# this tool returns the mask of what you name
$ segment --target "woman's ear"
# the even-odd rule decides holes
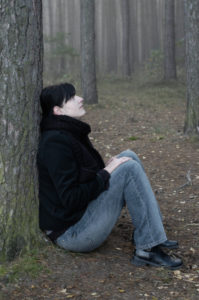
[[[61,115],[62,114],[61,109],[62,108],[58,106],[54,106],[53,109],[53,114],[56,115]]]

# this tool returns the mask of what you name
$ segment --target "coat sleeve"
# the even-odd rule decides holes
[[[50,176],[59,198],[63,206],[71,213],[76,212],[83,209],[87,206],[89,202],[96,198],[100,193],[107,189],[107,181],[110,177],[109,173],[104,170],[100,170],[92,180],[88,182],[84,183],[78,183],[78,166],[74,156],[70,142],[67,138],[60,134],[56,136],[53,140],[47,142],[45,146],[45,152],[46,154],[44,160]]]

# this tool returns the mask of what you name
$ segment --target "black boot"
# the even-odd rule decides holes
[[[173,258],[165,253],[163,251],[160,247],[161,246],[156,246],[152,248],[151,249],[150,251],[146,250],[136,250],[134,256],[131,261],[131,263],[137,266],[141,266],[150,265],[159,267],[163,267],[168,268],[174,270],[180,268],[182,264],[182,260],[178,258]]]

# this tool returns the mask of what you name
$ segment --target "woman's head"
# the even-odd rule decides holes
[[[62,108],[64,104],[65,103],[76,95],[76,91],[73,85],[68,83],[64,83],[62,84],[49,86],[43,89],[40,96],[40,102],[42,110],[43,116],[48,116],[52,114],[54,114],[54,107],[58,107]]]

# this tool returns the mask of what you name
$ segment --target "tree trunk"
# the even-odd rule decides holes
[[[122,39],[123,51],[122,56],[123,54],[123,63],[122,72],[124,76],[129,76],[131,75],[130,56],[130,16],[129,17],[130,11],[130,5],[129,0],[122,0],[121,5],[122,5],[121,9],[122,13],[123,25],[123,30]]]
[[[187,107],[185,123],[184,130],[186,134],[193,134],[198,132],[199,120],[199,4],[198,0],[184,0],[185,8],[185,29],[186,51],[186,61],[187,83]]]
[[[96,55],[97,59],[96,62],[96,66],[97,72],[104,71],[105,67],[104,68],[105,60],[105,48],[104,29],[104,21],[103,23],[104,17],[104,6],[102,1],[97,1],[96,4],[96,26],[97,30],[96,45]],[[100,61],[100,65],[99,63]]]
[[[176,76],[176,71],[175,50],[175,0],[165,0],[165,23],[164,44],[164,78],[165,80],[176,79],[177,75]]]
[[[142,25],[142,9],[140,0],[136,0],[136,9],[137,15],[136,13],[137,21],[137,46],[138,58],[138,62],[140,65],[143,61],[143,49],[142,36],[144,35]]]
[[[58,33],[60,34],[60,38],[64,40],[62,40],[60,42],[61,45],[65,45],[66,42],[64,34],[65,34],[64,21],[65,17],[64,12],[64,8],[65,2],[64,2],[61,0],[56,4],[58,4],[58,8],[57,6],[58,12]],[[63,76],[66,72],[66,66],[65,59],[65,55],[62,53],[59,58],[59,76],[63,77]]]
[[[38,141],[39,105],[39,96],[42,86],[42,2],[35,0],[22,0],[18,1],[12,0],[1,0],[0,5],[0,23],[1,27],[0,36],[0,64],[1,68],[0,79],[0,92],[1,96],[0,109],[0,132],[1,136],[0,141],[0,249],[0,259],[12,259],[23,251],[33,248],[38,240],[38,213],[36,156]]]
[[[85,102],[91,104],[99,102],[97,96],[96,79],[95,56],[95,0],[81,0],[81,73],[82,85],[83,95]]]

